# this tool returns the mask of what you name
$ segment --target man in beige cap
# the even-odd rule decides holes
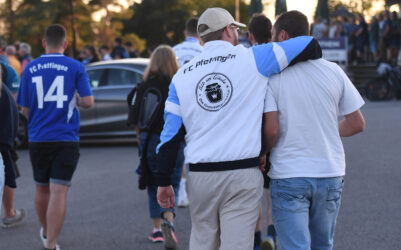
[[[263,116],[265,95],[269,76],[278,73],[289,65],[302,60],[321,58],[321,50],[316,40],[307,36],[300,37],[280,43],[272,43],[246,48],[238,45],[238,28],[246,25],[235,21],[228,11],[220,8],[209,8],[200,17],[198,23],[198,32],[205,45],[202,53],[180,68],[170,84],[169,96],[165,105],[165,123],[158,147],[158,202],[163,207],[171,207],[175,205],[174,194],[171,184],[171,175],[174,169],[179,144],[184,138],[187,144],[185,150],[185,161],[189,164],[188,189],[192,227],[190,242],[190,250],[251,250],[253,246],[254,231],[259,212],[259,207],[263,192],[263,178],[258,166],[264,167],[265,151],[262,145],[262,121],[269,123]]]

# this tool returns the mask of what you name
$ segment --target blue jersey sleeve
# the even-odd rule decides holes
[[[92,91],[90,87],[88,74],[87,73],[84,66],[81,63],[78,68],[77,78],[76,83],[76,89],[77,89],[80,96],[83,97],[90,96],[92,95]]]
[[[24,71],[22,75],[21,82],[21,84],[18,91],[17,102],[17,103],[23,107],[29,107],[29,92],[27,79],[27,75],[28,75],[27,71]]]
[[[157,147],[156,151],[158,155],[157,163],[156,181],[159,186],[166,186],[171,185],[171,175],[173,174],[176,163],[176,159],[180,144],[184,140],[185,134],[185,128],[184,128],[180,111],[180,103],[176,91],[175,87],[173,83],[171,83],[169,89],[169,94],[165,106],[165,112],[164,117],[165,123],[160,138],[160,143]]]
[[[307,36],[300,36],[282,42],[276,43],[272,43],[264,44],[252,47],[253,52],[257,68],[259,72],[263,75],[267,77],[280,72],[288,66],[294,64],[295,62],[321,58],[322,55],[320,46],[314,38]]]
[[[20,79],[18,74],[15,70],[14,68],[7,64],[4,64],[5,67],[7,71],[6,73],[7,75],[6,80],[6,84],[10,91],[13,93],[17,92],[20,86]]]

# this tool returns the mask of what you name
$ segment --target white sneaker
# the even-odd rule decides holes
[[[178,207],[184,208],[189,206],[189,201],[187,196],[186,187],[186,179],[184,178],[182,178],[180,182],[180,186],[178,196]]]
[[[184,208],[189,206],[189,201],[187,197],[187,196],[183,197],[179,197],[178,203],[178,207]]]
[[[45,249],[46,247],[46,238],[45,238],[43,233],[43,229],[41,226],[40,231],[40,238],[44,247]],[[60,246],[57,244],[56,245],[56,250],[61,250]]]

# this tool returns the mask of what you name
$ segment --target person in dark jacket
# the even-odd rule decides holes
[[[17,187],[16,179],[19,175],[19,174],[16,162],[18,158],[14,143],[14,140],[10,145],[14,145],[9,150],[8,146],[0,145],[3,157],[5,178],[4,183],[4,187],[2,196],[2,202],[4,209],[4,216],[1,220],[3,227],[8,228],[15,226],[24,221],[26,217],[26,210],[23,208],[14,209],[14,204],[15,190]],[[18,125],[18,112],[14,115],[14,107],[16,92],[18,91],[19,83],[19,79],[18,75],[12,67],[1,62],[1,81],[6,87],[1,89],[6,93],[3,95],[0,117],[6,117],[1,121],[5,124],[0,124],[2,133],[1,137],[11,139],[11,135],[15,140],[16,136],[8,131],[3,131],[3,126],[11,126],[10,128]],[[10,106],[12,109],[12,118],[13,119],[17,119],[16,125],[14,121],[7,123],[5,122],[11,120],[10,116],[6,114]],[[10,93],[12,100],[7,100]],[[1,140],[0,144],[4,144],[3,139]]]
[[[164,104],[168,96],[170,81],[178,69],[178,64],[175,53],[171,47],[166,45],[159,45],[152,54],[149,65],[145,70],[144,77],[144,82],[138,86],[137,95],[135,100],[134,109],[139,110],[143,99],[144,93],[148,88],[154,88],[160,91],[162,95],[162,106],[155,120],[156,122],[148,129],[141,131],[138,126],[138,117],[134,117],[134,124],[136,128],[138,138],[140,138],[140,150],[146,159],[150,174],[149,181],[147,185],[147,191],[148,195],[150,216],[153,221],[154,227],[149,239],[154,242],[159,242],[164,241],[165,247],[175,249],[177,245],[177,241],[172,223],[175,216],[175,211],[176,207],[170,208],[161,208],[157,201],[157,186],[155,177],[156,165],[156,148],[160,141],[160,135],[163,128],[164,122],[163,116]],[[178,194],[184,158],[183,153],[184,144],[182,141],[176,160],[176,166],[175,171],[172,177],[172,181],[176,197],[174,198],[178,201]]]
[[[4,186],[5,174],[4,168],[13,162],[10,153],[14,143],[14,139],[15,139],[17,135],[18,125],[18,109],[14,98],[12,94],[4,83],[1,83],[0,88],[1,91],[0,96],[0,117],[3,117],[0,121],[0,179],[0,196],[2,196]],[[0,211],[2,203],[0,199]]]

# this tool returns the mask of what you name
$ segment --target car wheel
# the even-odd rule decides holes
[[[16,148],[19,149],[26,149],[28,145],[28,135],[27,124],[27,120],[23,114],[21,113],[19,113],[19,121],[17,137],[15,140]]]

